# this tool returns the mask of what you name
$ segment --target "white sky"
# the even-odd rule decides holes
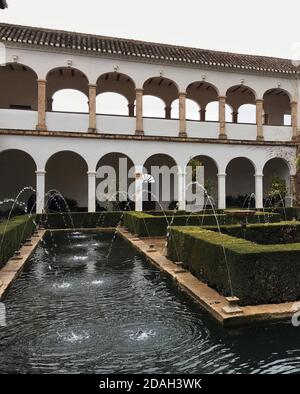
[[[300,2],[293,0],[252,0],[247,2],[240,0],[211,0],[207,1],[195,0],[153,0],[149,1],[135,0],[86,0],[82,1],[76,0],[7,0],[9,8],[0,12],[0,20],[5,22],[69,30],[150,41],[167,43],[211,49],[292,58],[300,58],[300,31],[299,26]]]
[[[292,58],[293,52],[293,45],[300,41],[299,26],[300,4],[297,0],[252,0],[248,2],[239,0],[211,0],[207,1],[195,0],[153,0],[149,1],[135,0],[86,0],[82,1],[76,0],[8,0],[9,9],[0,12],[0,20],[6,22],[63,29],[91,33],[175,44],[227,51],[267,55]]]

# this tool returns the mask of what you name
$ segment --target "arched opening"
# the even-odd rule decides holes
[[[146,117],[165,118],[165,109],[166,105],[164,101],[161,99],[157,97],[150,95],[144,95],[143,98],[143,116]]]
[[[122,95],[118,93],[113,93],[107,92],[105,93],[99,94],[96,99],[96,104],[97,112],[98,114],[98,109],[101,110],[101,114],[110,115],[117,115],[128,116],[129,108],[129,104],[127,99]]]
[[[133,161],[126,155],[118,152],[113,152],[107,154],[101,158],[97,164],[97,177],[96,188],[97,210],[134,210],[134,202],[132,201],[134,198],[131,188],[132,183],[135,182],[135,174]]]
[[[88,178],[87,175],[88,168],[85,160],[77,153],[70,151],[62,151],[55,154],[48,159],[46,166],[46,193],[52,190],[57,190],[66,199],[71,211],[87,211]],[[66,211],[65,205],[60,200],[59,207],[55,207],[55,202],[51,206],[52,209]]]
[[[202,200],[199,206],[192,205],[191,207],[187,206],[187,211],[193,211],[208,208],[212,206],[217,207],[218,191],[218,168],[215,160],[208,156],[203,155],[199,155],[190,159],[188,164],[195,177],[195,169],[197,165],[203,167],[203,172],[201,171],[199,175],[202,178],[200,184],[202,185],[195,184],[187,187],[187,196],[189,191],[192,191],[195,195],[197,192],[201,196],[200,200]],[[192,179],[192,181],[196,181],[196,179]]]
[[[173,101],[177,99],[179,94],[177,86],[175,82],[167,78],[161,77],[152,77],[145,81],[143,86],[144,92],[143,91],[144,96],[154,96],[162,100],[164,106],[163,108],[164,112],[161,111],[161,107],[155,109],[155,113],[159,113],[158,117],[162,117],[167,119],[171,119],[171,105]],[[143,110],[144,116],[149,116],[148,113],[154,113],[153,109],[148,111],[147,107],[149,106],[149,109],[154,103],[154,99],[152,103],[147,103],[144,99],[144,106]],[[156,115],[153,116],[157,117]]]
[[[238,123],[245,123],[256,124],[256,105],[252,104],[242,104],[238,109]]]
[[[207,121],[211,121],[218,122],[219,120],[219,103],[218,101],[216,102],[211,102],[206,106],[205,111],[205,120]],[[225,104],[225,121],[228,122],[232,122],[232,108],[227,104]]]
[[[79,91],[72,89],[63,89],[58,91],[53,95],[52,100],[52,111],[63,112],[89,113],[88,98],[86,95]]]
[[[233,207],[244,208],[255,207],[255,169],[253,163],[248,159],[243,157],[239,157],[230,161],[226,169],[226,204],[227,208]]]
[[[0,84],[2,93],[0,96],[0,108],[3,109],[32,110],[37,110],[38,105],[37,74],[30,68],[24,65],[16,63],[8,63],[7,65],[0,67]]]
[[[69,67],[59,67],[48,72],[47,79],[47,112],[55,111],[80,112],[88,112],[87,105],[89,93],[88,84],[88,80],[85,74],[79,70]],[[58,101],[54,103],[54,99]]]
[[[19,150],[7,150],[0,153],[0,175],[2,182],[2,186],[0,190],[0,200],[9,199],[15,199],[22,190],[29,187],[35,190],[36,186],[36,164],[32,157],[28,154]],[[15,213],[24,213],[24,207],[30,211],[33,206],[31,203],[32,199],[34,205],[35,198],[35,191],[27,189],[20,195],[19,202],[24,205],[17,204],[16,207]],[[12,206],[11,202],[3,204],[1,204],[0,207],[1,216],[6,211],[10,210]]]
[[[266,91],[263,97],[264,103],[264,109],[265,125],[277,125],[284,126],[282,125],[291,126],[291,119],[290,98],[287,92],[279,88],[271,89]]]
[[[264,202],[264,206],[281,206],[286,204],[284,203],[289,203],[286,198],[290,196],[290,172],[289,167],[287,163],[284,159],[280,158],[273,158],[268,161],[265,165],[263,171],[263,176]]]
[[[199,107],[198,112],[200,109],[200,114],[197,118],[202,121],[209,120],[207,117],[206,108],[209,103],[216,102],[218,99],[218,92],[216,88],[211,84],[207,82],[203,81],[197,81],[190,84],[187,89],[187,98],[197,103]],[[218,118],[218,111],[217,113],[217,120]]]
[[[149,157],[145,162],[144,167],[151,180],[148,184],[144,185],[144,203],[143,210],[149,210],[174,209],[178,201],[177,178],[178,169],[175,161],[171,156],[164,154],[156,154]]]
[[[107,73],[100,76],[97,81],[97,99],[96,103],[97,113],[102,114],[121,115],[134,116],[135,88],[135,83],[128,75],[116,72],[110,72],[112,73]]]
[[[232,107],[232,123],[253,123],[247,121],[252,119],[253,110],[253,106],[256,106],[256,95],[254,91],[250,87],[243,85],[237,85],[228,89],[226,95],[226,100],[228,104]],[[251,107],[244,107],[245,104],[252,105]],[[242,113],[240,114],[238,113],[241,108]],[[256,124],[256,116],[254,119]]]
[[[189,120],[200,120],[200,115],[201,117],[200,111],[200,107],[198,103],[191,99],[186,98],[186,119]],[[172,110],[171,117],[174,119],[179,119],[179,99],[176,99],[172,104]]]

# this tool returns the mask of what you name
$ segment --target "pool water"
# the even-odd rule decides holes
[[[300,373],[300,328],[295,328],[289,322],[265,327],[225,331],[151,264],[143,259],[129,244],[117,237],[114,242],[111,255],[107,257],[112,238],[110,233],[58,232],[47,236],[37,249],[22,275],[14,282],[3,301],[7,310],[7,327],[0,327],[0,373],[208,373]]]

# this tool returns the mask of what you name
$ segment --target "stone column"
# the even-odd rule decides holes
[[[298,205],[296,203],[296,197],[297,199],[296,192],[296,177],[295,175],[291,175],[290,178],[290,195],[291,197],[290,202],[290,206],[293,207],[294,205]]]
[[[236,124],[238,123],[238,111],[233,111],[232,114],[232,122]]]
[[[96,172],[93,172],[91,171],[87,173],[88,177],[88,211],[89,213],[93,213],[96,212]]]
[[[134,103],[130,103],[129,105],[128,103],[128,116],[130,117],[134,117],[135,105]]]
[[[138,135],[142,135],[144,134],[143,119],[143,89],[138,89],[140,88],[136,89],[136,134]]]
[[[219,96],[219,138],[222,139],[227,139],[226,130],[226,112],[225,114],[226,106],[226,96]]]
[[[262,99],[257,99],[256,102],[256,115],[257,133],[257,140],[264,140],[263,129],[264,114],[263,106],[264,100]]]
[[[263,174],[255,174],[255,193],[256,209],[262,209],[263,207]]]
[[[96,101],[97,89],[97,85],[93,84],[89,84],[89,127],[88,131],[89,133],[93,133],[97,132],[96,115]]]
[[[47,81],[45,80],[39,79],[37,80],[38,86],[38,123],[36,127],[37,130],[43,131],[47,130],[46,121],[46,87]]]
[[[206,121],[206,109],[202,109],[199,111],[200,115],[200,121]]]
[[[42,214],[44,210],[45,206],[45,179],[46,171],[42,170],[37,170],[36,173],[36,213],[38,214]]]
[[[226,209],[226,174],[218,174],[218,209]]]
[[[298,123],[297,116],[297,108],[298,104],[296,101],[292,101],[290,104],[291,115],[291,119],[292,133],[293,139],[296,139],[297,135],[297,121]]]
[[[185,137],[187,136],[186,129],[186,94],[185,92],[181,92],[180,94],[179,92],[179,136],[181,137]]]
[[[172,107],[170,106],[166,106],[165,109],[165,118],[167,119],[171,119],[171,113]]]
[[[186,211],[186,173],[179,170],[178,173],[178,210]]]
[[[143,176],[142,172],[136,172],[135,175],[136,180],[135,181],[135,211],[143,211]],[[136,170],[139,171],[140,171],[140,169]]]

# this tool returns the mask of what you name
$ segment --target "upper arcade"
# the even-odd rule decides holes
[[[297,137],[299,126],[298,86],[300,78],[300,69],[290,60],[259,56],[243,55],[137,41],[5,24],[0,23],[0,48],[5,55],[4,65],[0,69],[0,128],[6,130],[28,130],[116,134],[187,138],[275,141],[289,142]],[[64,108],[58,107],[57,102],[70,103]],[[81,103],[79,112],[74,103]]]

